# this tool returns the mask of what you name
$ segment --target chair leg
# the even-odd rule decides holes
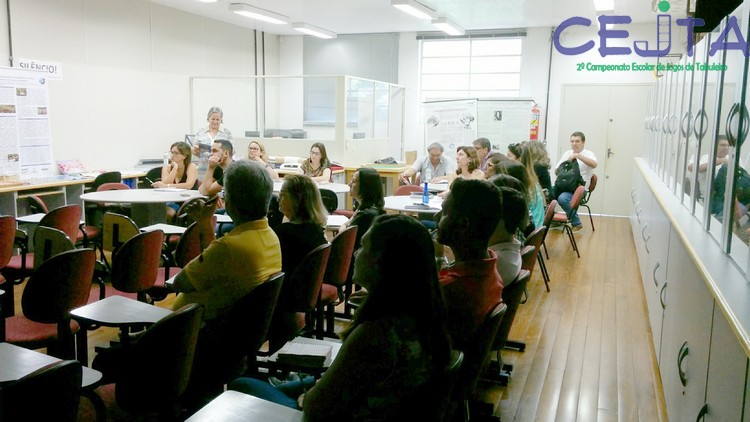
[[[331,337],[335,337],[335,307],[332,303],[327,305],[326,310],[326,327],[325,334]]]
[[[548,250],[546,245],[546,241],[542,243],[542,245],[544,249],[545,254],[547,259],[550,259],[548,252]]]
[[[567,234],[570,241],[573,249],[576,253],[578,258],[580,258],[580,254],[578,250],[574,235],[571,228],[569,224],[567,224],[563,226],[563,231]]]
[[[550,292],[549,283],[550,280],[549,275],[546,268],[546,263],[545,265],[544,260],[541,254],[538,255],[538,260],[537,260],[544,280],[547,292]]]
[[[590,207],[586,204],[580,204],[579,208],[580,207],[584,207],[587,209],[590,220],[590,222],[592,227],[592,231],[595,231],[595,228],[591,211]]]

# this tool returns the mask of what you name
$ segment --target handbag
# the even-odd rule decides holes
[[[564,161],[556,170],[556,175],[557,175],[554,186],[555,196],[557,196],[561,193],[566,192],[574,193],[577,187],[585,184],[580,172],[579,164],[577,159]]]

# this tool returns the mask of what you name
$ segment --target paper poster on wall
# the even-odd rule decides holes
[[[53,164],[49,110],[49,97],[46,77],[42,74],[11,68],[0,67],[0,176],[38,176],[51,175],[57,173]]]
[[[440,142],[447,151],[454,151],[458,146],[469,145],[477,138],[477,99],[459,100],[428,102],[423,103],[424,111],[425,144],[428,145],[434,142]]]
[[[489,138],[494,150],[505,152],[509,144],[522,142],[529,140],[531,109],[534,103],[531,99],[521,98],[517,99],[483,99],[478,101],[478,137]]]

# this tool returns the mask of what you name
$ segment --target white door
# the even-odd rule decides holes
[[[586,148],[595,153],[599,165],[594,171],[598,178],[598,184],[590,199],[589,204],[594,214],[625,216],[630,214],[630,199],[623,193],[630,192],[632,181],[633,158],[641,154],[644,131],[644,122],[649,85],[564,85],[563,89],[559,138],[559,150],[554,162],[570,147],[568,142],[571,132],[580,131],[586,135]]]

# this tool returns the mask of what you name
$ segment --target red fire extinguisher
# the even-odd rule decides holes
[[[539,129],[540,109],[538,105],[534,104],[531,109],[530,137],[529,140],[538,140],[539,134]]]

